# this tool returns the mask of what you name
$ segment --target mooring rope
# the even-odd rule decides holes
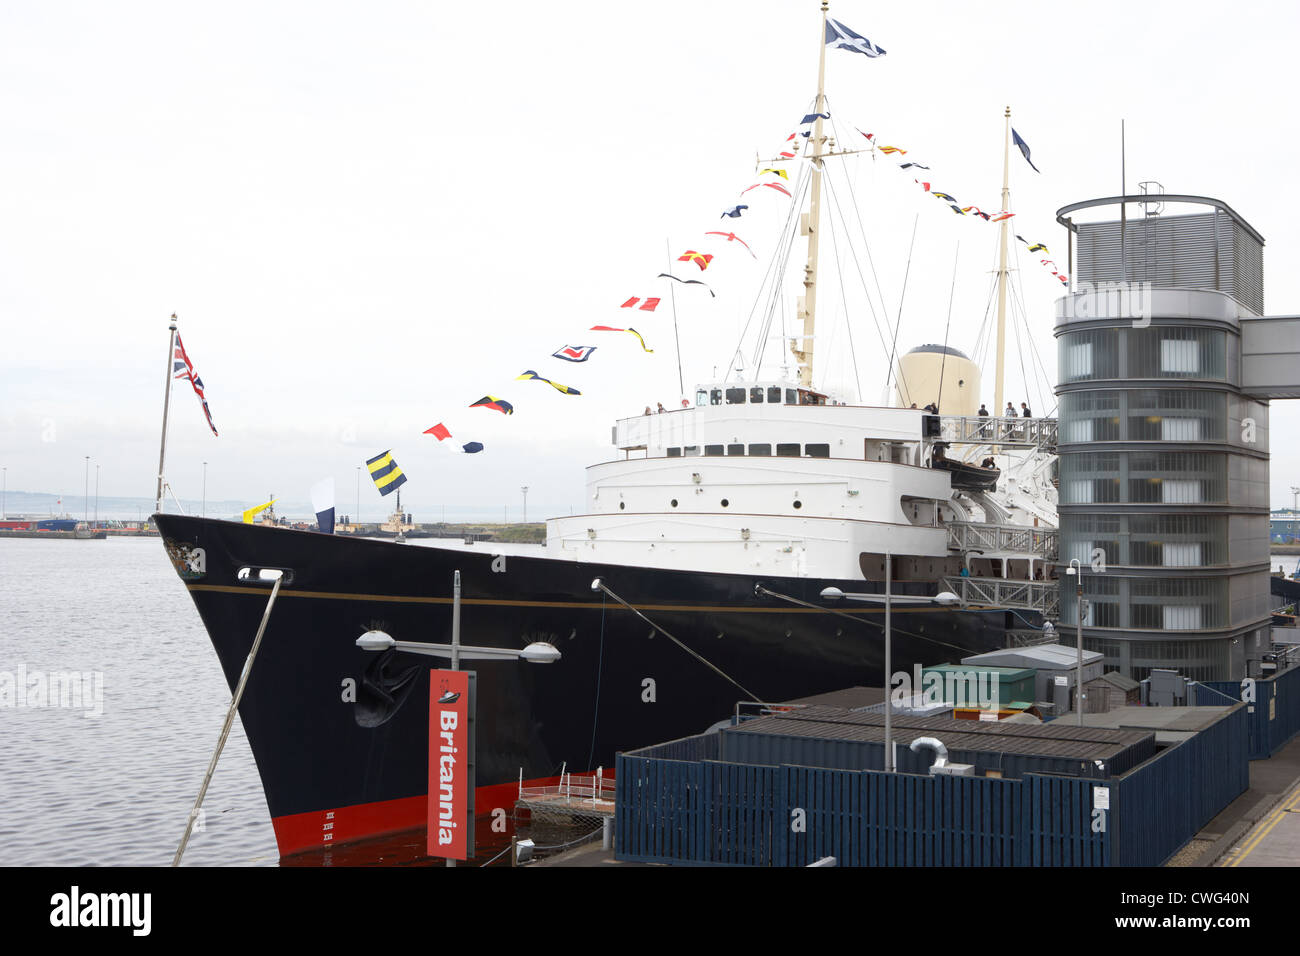
[[[759,698],[701,655],[687,646],[663,628],[651,621],[637,609],[617,595],[605,585],[601,579],[597,578],[593,583],[593,589],[599,589],[611,597],[632,612],[655,630],[661,633],[724,679],[740,690],[752,700],[761,700]]]
[[[233,721],[267,625],[271,611],[279,592],[283,577],[282,573],[276,579],[263,615],[254,641],[227,713],[217,746],[210,760],[205,777],[193,808],[190,813],[185,832],[179,845],[171,865],[177,868],[185,850],[219,759],[232,727]]]

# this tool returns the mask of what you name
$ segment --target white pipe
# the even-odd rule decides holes
[[[946,767],[948,754],[946,746],[935,737],[922,737],[914,740],[910,745],[910,750],[915,753],[927,747],[935,751],[936,758],[933,767]]]

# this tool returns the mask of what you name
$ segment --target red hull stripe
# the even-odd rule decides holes
[[[427,795],[416,796],[283,816],[272,819],[280,857],[309,851],[316,851],[392,833],[426,828],[428,807]],[[475,792],[476,817],[487,817],[498,807],[505,808],[509,815],[518,797],[518,782],[478,787]],[[559,776],[524,781],[523,786],[551,786],[560,784]],[[613,775],[607,770],[607,779]]]

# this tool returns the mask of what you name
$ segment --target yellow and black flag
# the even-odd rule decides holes
[[[535,380],[543,382],[550,385],[562,394],[571,395],[582,395],[578,389],[564,385],[541,376],[532,370],[528,370],[518,376],[516,380]]]
[[[381,495],[386,495],[392,492],[406,482],[406,478],[392,457],[390,451],[386,451],[366,462],[367,468]]]

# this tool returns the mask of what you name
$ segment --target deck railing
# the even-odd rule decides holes
[[[1031,555],[1046,559],[1056,559],[1058,552],[1058,531],[1054,528],[972,522],[951,522],[946,525],[949,537],[949,548],[963,553],[977,551],[986,554],[1004,555],[1008,553]]]

